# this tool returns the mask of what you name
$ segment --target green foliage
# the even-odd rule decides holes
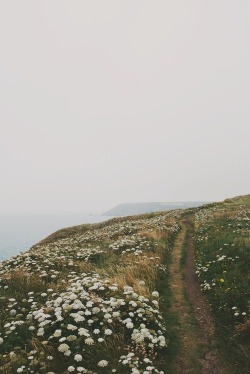
[[[202,289],[206,294],[210,303],[212,312],[216,320],[218,334],[225,349],[229,353],[228,347],[230,346],[230,354],[228,358],[232,363],[233,369],[235,373],[240,369],[242,373],[246,370],[249,351],[245,337],[249,335],[250,296],[249,292],[250,236],[250,221],[249,217],[250,205],[249,196],[226,200],[225,204],[219,204],[204,210],[200,210],[195,214],[196,230],[195,242],[196,258],[196,270]]]

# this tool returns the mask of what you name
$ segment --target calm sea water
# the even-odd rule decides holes
[[[22,251],[29,249],[30,247],[54,232],[62,228],[88,223],[97,223],[111,218],[113,217],[109,217],[94,215],[87,215],[74,214],[70,215],[48,215],[4,216],[0,216],[0,261],[11,257]]]

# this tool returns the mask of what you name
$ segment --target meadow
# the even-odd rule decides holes
[[[215,324],[217,342],[221,360],[228,369],[227,373],[247,373],[249,361],[249,283],[250,243],[250,195],[198,208],[160,212],[114,219],[100,223],[77,226],[56,232],[27,251],[0,263],[0,373],[66,374],[71,373],[105,374],[109,373],[128,374],[174,374],[172,362],[180,360],[182,342],[178,334],[181,316],[171,314],[171,304],[172,296],[169,283],[169,265],[171,261],[172,251],[185,220],[189,221],[194,227],[195,268],[197,280],[208,301]],[[178,271],[183,271],[185,252]]]
[[[231,369],[230,373],[247,373],[250,369],[249,365],[250,349],[249,345],[250,337],[250,322],[249,318],[250,306],[250,214],[250,195],[226,200],[222,203],[218,204],[212,204],[203,209],[200,209],[194,213],[195,233],[196,271],[200,284],[201,288],[206,295],[208,299],[215,322],[220,345],[225,354],[224,357]]]
[[[169,213],[160,213],[113,220],[100,224],[79,226],[59,232],[29,250],[2,263],[0,269],[0,308],[1,312],[0,329],[0,373],[69,373],[73,372],[86,373],[163,373],[162,369],[167,363],[168,334],[161,311],[160,292],[157,285],[161,276],[166,270],[164,263],[167,248],[180,228],[177,223],[181,213],[177,211]]]

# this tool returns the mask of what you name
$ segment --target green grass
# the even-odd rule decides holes
[[[138,368],[140,373],[149,365],[160,368],[168,373],[175,347],[175,338],[169,326],[177,321],[167,315],[168,289],[165,285],[168,262],[168,249],[175,237],[179,213],[170,212],[115,219],[100,224],[79,226],[62,230],[52,235],[25,254],[17,256],[0,265],[0,374],[22,372],[66,374],[86,366],[89,373],[108,374],[115,368],[119,374],[127,374],[131,372],[131,367]],[[160,295],[160,305],[158,305],[157,290]],[[74,358],[75,354],[81,358],[79,362]],[[65,355],[61,348],[67,351]],[[56,336],[60,330],[60,337]],[[133,334],[139,336],[134,339]],[[74,304],[76,298],[78,303]]]
[[[171,241],[163,243],[165,249],[164,257],[163,261],[166,266],[166,272],[162,272],[159,277],[157,283],[157,289],[160,290],[161,297],[160,298],[160,303],[163,316],[167,329],[166,336],[169,342],[167,349],[166,364],[162,365],[161,369],[167,374],[174,374],[174,369],[173,365],[181,351],[181,339],[179,331],[180,327],[180,321],[177,313],[173,313],[171,310],[172,300],[172,292],[170,286],[170,278],[168,270],[169,266],[172,261],[172,255],[171,251],[174,244],[175,237],[173,236]]]
[[[180,268],[183,270],[186,264],[187,255],[188,239],[189,234],[187,229],[185,235],[184,240],[182,246],[181,256],[180,261]]]
[[[249,356],[250,352],[248,342],[250,336],[249,313],[250,303],[249,283],[250,245],[250,222],[249,220],[250,200],[249,196],[230,200],[206,210],[201,210],[196,213],[195,248],[196,254],[196,268],[202,288],[207,295],[216,324],[217,332],[220,342],[225,354],[225,359],[229,365],[232,373],[247,373],[249,369]]]
[[[220,344],[232,374],[247,374],[249,349],[247,344],[249,337],[249,291],[250,235],[250,195],[227,200],[223,203],[209,204],[205,207],[188,209],[183,213],[175,211],[120,218],[93,225],[83,225],[61,230],[35,246],[28,252],[0,264],[0,374],[9,374],[18,372],[46,374],[50,372],[57,374],[69,374],[68,366],[88,366],[90,373],[107,374],[115,367],[119,374],[127,374],[131,372],[131,366],[141,365],[139,373],[143,373],[147,364],[136,363],[137,358],[143,362],[143,358],[150,359],[150,363],[166,374],[174,374],[174,362],[181,353],[180,322],[177,314],[171,312],[172,296],[168,269],[171,262],[171,252],[177,232],[177,225],[181,217],[189,216],[195,218],[195,238],[196,268],[203,291],[207,294],[216,325],[216,329]],[[151,334],[157,337],[163,334],[167,342],[167,346],[161,347],[158,342],[152,344],[148,338],[141,344],[132,339],[132,330],[122,322],[129,317],[137,330],[143,323]],[[87,315],[84,322],[75,322],[71,312],[75,307],[73,300],[79,296],[84,306],[79,307],[81,312],[102,305],[103,311]],[[87,345],[85,336],[72,337],[75,332],[69,331],[68,326],[75,323],[78,328],[87,328],[95,344]],[[72,352],[68,356],[57,350],[61,342],[53,336],[59,328],[62,332]],[[183,244],[180,266],[184,268],[186,260],[187,235]],[[104,313],[120,311],[120,315],[109,322],[105,321]],[[195,319],[190,309],[190,326],[184,328],[196,329]],[[104,343],[98,341],[93,329],[100,329]],[[52,323],[45,324],[43,336],[38,333],[43,323],[43,317]],[[133,353],[130,364],[122,363],[128,353]],[[63,320],[56,320],[57,308],[62,309]],[[64,298],[64,308],[56,306],[58,297]],[[82,354],[83,362],[77,363],[74,359],[74,354]],[[71,285],[79,281],[83,282],[77,292]],[[108,366],[101,367],[96,364],[103,359],[108,361]],[[112,329],[112,336],[105,336],[104,329]],[[104,288],[96,289],[96,276]],[[159,291],[159,309],[157,304],[158,296],[152,296],[153,291]],[[108,310],[111,304],[118,301],[118,305]],[[37,313],[41,313],[40,321],[35,318]],[[132,291],[126,291],[127,286],[132,287]],[[69,294],[74,298],[69,300]],[[84,288],[85,296],[81,293]],[[124,304],[119,304],[123,300]]]

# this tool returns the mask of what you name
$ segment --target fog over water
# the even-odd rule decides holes
[[[33,245],[59,229],[71,226],[78,225],[85,223],[93,223],[103,221],[111,217],[92,215],[82,215],[45,215],[37,216],[39,215],[13,216],[0,216],[0,261],[8,258],[28,249]]]

